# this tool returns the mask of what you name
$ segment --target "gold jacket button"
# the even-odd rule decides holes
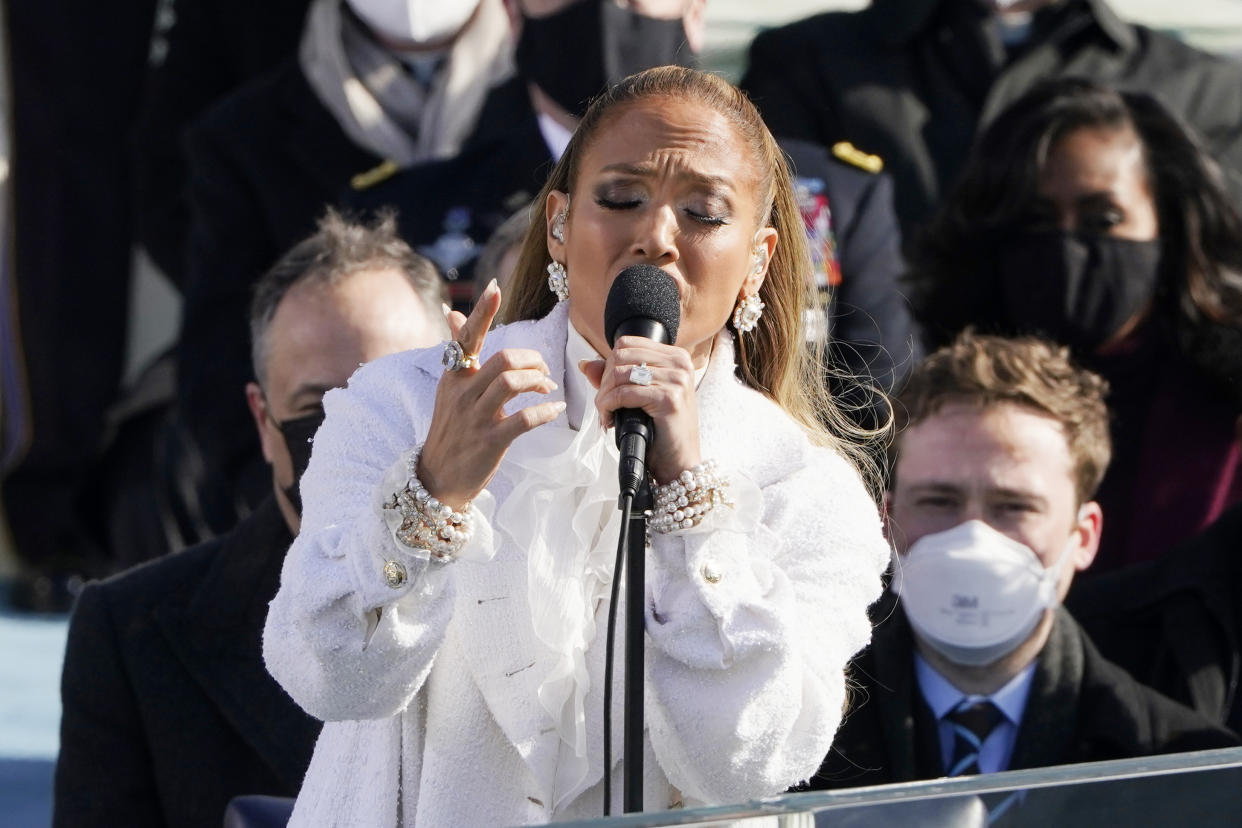
[[[396,589],[401,587],[407,582],[407,571],[403,564],[395,560],[389,560],[384,564],[383,573],[386,582],[389,587]]]

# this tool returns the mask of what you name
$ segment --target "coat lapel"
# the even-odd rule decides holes
[[[1051,766],[1072,760],[1084,667],[1084,655],[1078,627],[1065,609],[1059,607],[1047,642],[1038,656],[1026,707],[1020,723],[1009,766],[1011,770]]]
[[[238,526],[222,544],[203,580],[182,601],[166,603],[156,608],[157,624],[183,665],[237,731],[293,790],[300,786],[320,724],[300,710],[263,668],[261,636],[268,603],[278,590],[280,567],[292,538],[272,498]]]
[[[898,782],[935,777],[943,774],[935,717],[923,699],[914,676],[913,663],[914,641],[907,621],[899,605],[895,604],[891,612],[882,615],[888,619],[877,626],[871,646],[874,656],[877,715],[880,722],[891,781]]]
[[[315,95],[297,63],[294,59],[288,64],[280,85],[280,100],[288,126],[286,150],[290,156],[299,160],[299,165],[308,177],[317,181],[322,192],[330,193],[333,200],[348,185],[351,176],[375,168],[382,160],[373,153],[354,144]]]
[[[516,549],[500,529],[494,529],[498,552],[490,562],[464,566],[457,572],[454,626],[473,679],[497,724],[532,768],[540,740],[555,739],[550,718],[538,702],[538,688],[553,663],[533,632],[528,599],[526,550]],[[563,398],[568,309],[562,301],[541,321],[513,323],[488,335],[481,357],[484,361],[514,339],[514,330],[523,346],[540,351],[559,389],[551,395],[523,394],[506,406],[508,413],[536,403]],[[496,503],[502,503],[515,484],[500,472],[489,486]],[[555,427],[565,427],[563,413]],[[434,371],[433,366],[423,365],[424,370]]]

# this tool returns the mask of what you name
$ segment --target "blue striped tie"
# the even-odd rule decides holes
[[[980,773],[978,759],[982,743],[1001,720],[1003,714],[991,701],[985,700],[973,702],[964,699],[956,708],[944,717],[953,725],[954,737],[953,753],[949,765],[947,776],[971,775]]]

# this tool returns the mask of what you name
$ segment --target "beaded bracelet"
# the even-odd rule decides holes
[[[727,480],[718,472],[714,460],[708,460],[690,469],[684,471],[673,481],[657,486],[654,493],[654,514],[649,523],[651,530],[666,534],[679,529],[688,529],[698,525],[716,505],[733,506],[726,493]]]
[[[408,461],[408,477],[404,488],[393,495],[383,508],[399,512],[403,523],[394,532],[398,541],[410,548],[426,550],[436,560],[449,561],[469,540],[474,529],[469,504],[461,511],[454,510],[431,495],[418,479],[416,471],[421,449],[415,449]]]

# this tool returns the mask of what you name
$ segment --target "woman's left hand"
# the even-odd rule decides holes
[[[615,410],[625,408],[642,409],[653,419],[655,438],[649,449],[647,464],[654,478],[660,483],[670,482],[682,471],[701,463],[694,367],[688,352],[680,347],[662,344],[642,337],[625,336],[618,339],[608,360],[583,361],[579,367],[598,391],[595,404],[605,428],[612,428]],[[651,370],[652,380],[649,385],[639,385],[630,381],[630,370],[644,363]]]

